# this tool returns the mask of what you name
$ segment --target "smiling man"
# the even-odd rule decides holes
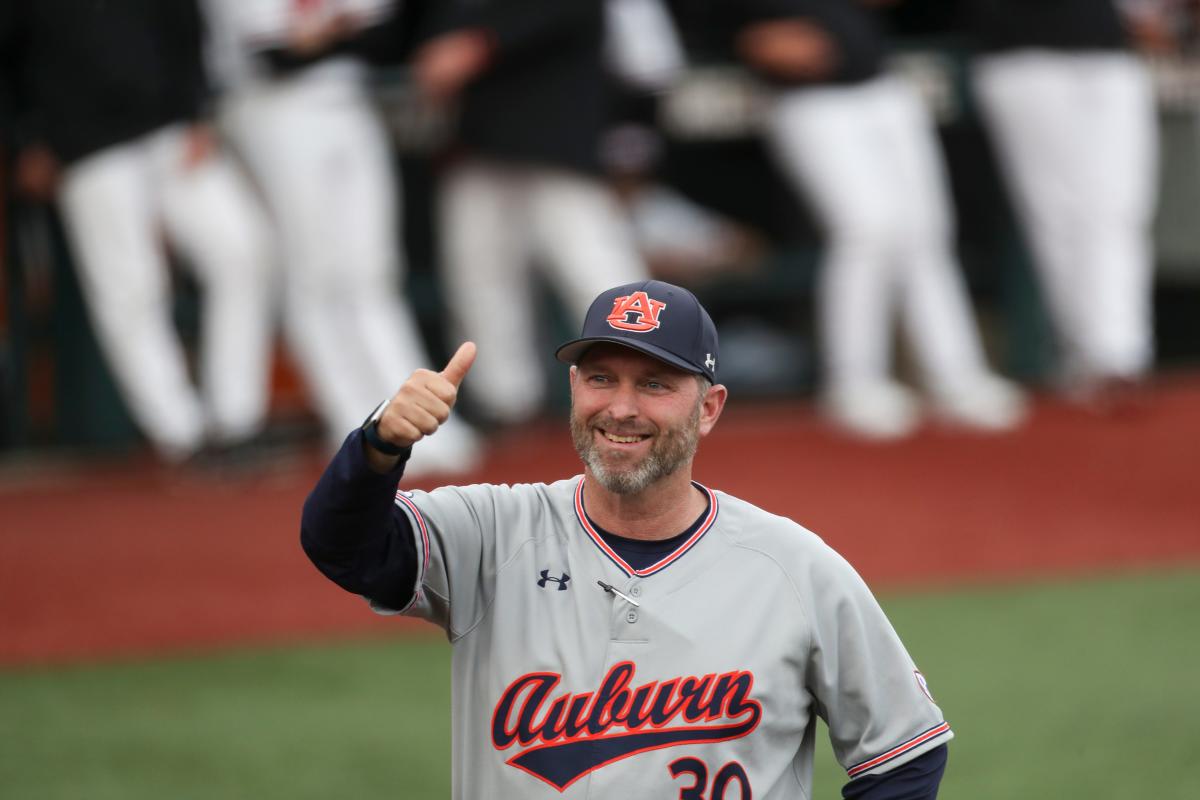
[[[678,370],[626,351],[617,345],[601,343],[585,356],[585,361],[572,371],[573,403],[571,430],[574,446],[594,479],[610,492],[623,496],[640,494],[654,486],[664,490],[671,484],[657,485],[669,476],[679,476],[681,468],[689,464],[698,447],[702,416],[708,433],[725,400],[724,387],[711,387],[707,380],[680,374]]]
[[[443,627],[453,645],[453,798],[762,798],[811,797],[814,735],[818,716],[827,722],[834,751],[850,777],[843,796],[879,800],[935,798],[952,733],[921,675],[865,584],[845,561],[805,528],[691,479],[698,442],[715,428],[728,394],[717,381],[718,341],[711,318],[690,291],[656,280],[612,288],[595,299],[579,337],[558,349],[558,359],[571,364],[571,436],[585,468],[583,474],[548,484],[445,486],[431,492],[397,491],[409,452],[447,420],[476,351],[466,342],[441,372],[418,370],[345,443],[305,503],[300,540],[316,567],[343,588],[365,597],[378,613],[418,616]]]

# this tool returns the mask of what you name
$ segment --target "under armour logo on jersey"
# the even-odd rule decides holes
[[[642,290],[626,296],[617,297],[614,302],[613,310],[605,320],[612,328],[634,332],[646,332],[656,329],[660,326],[660,315],[666,306],[665,302],[652,299]]]
[[[549,575],[549,570],[542,570],[540,573],[541,576],[537,583],[540,588],[545,588],[548,582],[553,582],[558,584],[557,589],[560,591],[566,590],[571,579],[569,575],[564,572],[561,577],[553,577]]]

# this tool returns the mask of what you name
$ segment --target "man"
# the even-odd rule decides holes
[[[345,430],[361,420],[363,408],[394,388],[390,381],[426,361],[425,346],[412,311],[399,291],[406,265],[396,221],[400,204],[388,138],[368,91],[368,59],[406,31],[413,18],[400,16],[391,0],[324,0],[315,3],[284,0],[207,0],[218,73],[226,90],[219,119],[261,189],[278,234],[284,269],[284,325],[289,345],[311,388],[315,407],[323,419],[331,450],[336,448]],[[457,420],[434,445],[423,449],[409,466],[410,471],[453,473],[471,468],[480,447],[471,429]]]
[[[25,0],[6,6],[7,27],[0,44],[18,87],[14,181],[25,196],[40,201],[57,200],[97,339],[130,412],[161,457],[168,462],[186,461],[207,445],[217,454],[246,448],[266,424],[271,340],[271,274],[259,209],[250,186],[221,149],[205,114],[209,98],[201,55],[201,25],[194,0],[114,0],[104,3],[79,3],[72,0]],[[167,239],[197,280],[203,295],[198,381],[191,380],[189,360],[172,322],[171,279],[162,239]]]
[[[547,396],[543,371],[537,355],[537,315],[530,310],[535,267],[573,314],[611,283],[646,278],[646,270],[616,198],[601,179],[601,137],[609,120],[608,83],[604,60],[605,20],[602,0],[521,0],[455,0],[438,4],[431,25],[435,32],[413,55],[413,75],[422,92],[434,102],[456,107],[456,122],[439,180],[438,221],[443,285],[454,325],[469,338],[489,344],[475,368],[470,399],[477,416],[499,425],[522,425],[542,410]]]
[[[846,562],[805,528],[691,480],[698,441],[713,430],[728,394],[715,380],[719,353],[713,322],[691,293],[653,279],[602,292],[588,310],[581,337],[558,348],[558,358],[571,366],[571,434],[585,474],[546,485],[443,487],[430,492],[395,491],[408,453],[447,420],[476,350],[464,343],[443,372],[418,371],[346,442],[304,506],[301,540],[320,571],[350,591],[364,595],[378,612],[420,616],[444,627],[453,645],[453,798],[732,797],[735,782],[742,798],[810,798],[816,716],[827,720],[835,752],[852,779],[843,792],[847,798],[935,798],[952,733],[900,641],[863,582]]]
[[[911,86],[887,70],[888,43],[880,19],[860,2],[837,0],[740,0],[722,3],[728,17],[721,29],[733,31],[737,56],[774,89],[764,125],[767,141],[787,179],[807,199],[823,230],[826,240],[819,276],[817,312],[822,363],[820,410],[841,430],[867,439],[884,440],[908,436],[919,425],[925,405],[933,418],[957,428],[999,433],[1016,427],[1025,416],[1025,401],[1018,387],[996,374],[988,365],[954,249],[953,213],[933,123]],[[897,316],[907,336],[925,395],[924,399],[892,377],[893,328]]]
[[[1157,190],[1157,121],[1153,87],[1145,66],[1130,49],[1130,33],[1155,27],[1155,3],[1105,0],[969,1],[966,29],[979,47],[973,63],[973,86],[1032,254],[1060,352],[1059,382],[1067,397],[1102,412],[1126,407],[1152,368],[1154,351],[1152,226]]]

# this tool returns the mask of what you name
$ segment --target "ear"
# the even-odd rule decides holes
[[[728,395],[727,388],[722,384],[716,384],[709,387],[705,397],[702,402],[699,423],[699,431],[702,436],[707,435],[714,427],[725,405]]]

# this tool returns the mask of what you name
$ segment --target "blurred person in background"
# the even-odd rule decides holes
[[[1152,256],[1151,229],[1156,196],[1158,135],[1153,91],[1147,70],[1130,48],[1132,29],[1146,42],[1160,41],[1159,2],[1139,0],[1115,4],[1112,0],[965,0],[966,27],[980,49],[973,63],[974,89],[1002,166],[1039,275],[1048,312],[1056,330],[1060,348],[1060,384],[1068,396],[1100,411],[1125,406],[1151,367],[1153,357]]]
[[[847,432],[871,439],[891,439],[910,434],[920,422],[923,407],[915,392],[891,376],[893,304],[898,308],[934,417],[949,425],[981,431],[1007,431],[1020,423],[1026,411],[1022,391],[988,367],[954,250],[953,215],[933,122],[914,89],[885,70],[887,47],[880,21],[863,3],[838,0],[726,0],[728,29],[735,31],[735,53],[775,90],[766,119],[766,136],[786,176],[807,199],[826,235],[818,289],[818,333],[824,368],[819,404],[826,418]]]
[[[753,231],[728,217],[705,207],[663,181],[658,174],[670,145],[663,134],[661,101],[687,74],[687,54],[675,17],[676,8],[660,0],[606,0],[606,62],[613,77],[618,107],[613,123],[603,136],[601,158],[609,181],[627,214],[640,255],[654,277],[686,284],[736,272],[751,273],[761,262],[765,245]]]
[[[220,113],[222,124],[261,188],[277,230],[285,270],[284,324],[289,346],[305,376],[333,447],[395,389],[390,381],[430,361],[413,314],[399,293],[405,267],[399,231],[398,183],[387,132],[368,91],[368,62],[411,32],[414,18],[399,16],[392,0],[206,0],[213,33],[214,67],[225,90]],[[480,454],[475,435],[465,424],[455,421],[441,440],[421,453],[412,466],[418,471],[455,472],[473,468]]]
[[[270,344],[270,278],[258,207],[248,186],[221,149],[205,114],[209,96],[202,63],[200,19],[193,0],[87,0],[6,0],[9,27],[0,46],[13,68],[19,102],[14,123],[17,152],[13,179],[22,195],[41,202],[56,198],[70,241],[83,295],[101,348],[135,420],[165,461],[182,463],[208,447],[226,453],[249,444],[265,424]],[[173,324],[171,277],[163,236],[196,276],[203,296],[198,390],[189,375],[188,359]]]
[[[546,384],[536,340],[541,319],[532,268],[536,260],[567,309],[583,309],[605,287],[645,278],[647,273],[617,201],[601,179],[600,140],[608,119],[605,8],[603,0],[450,0],[437,4],[433,34],[414,54],[414,75],[425,95],[438,103],[457,106],[458,122],[438,191],[443,284],[459,336],[481,343],[469,400],[476,415],[494,424],[518,424],[537,414],[545,406]]]

